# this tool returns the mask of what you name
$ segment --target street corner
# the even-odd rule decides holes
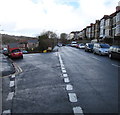
[[[15,67],[13,66],[13,62],[6,56],[2,55],[1,66],[0,65],[2,76],[2,77],[7,76],[11,74],[15,73]]]

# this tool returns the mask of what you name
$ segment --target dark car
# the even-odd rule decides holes
[[[109,49],[109,58],[113,59],[112,58],[120,59],[120,46],[111,46]]]
[[[88,52],[93,52],[93,48],[94,44],[92,43],[86,43],[85,46],[85,51]]]

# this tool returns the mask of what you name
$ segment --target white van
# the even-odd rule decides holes
[[[77,42],[76,41],[72,41],[71,44],[72,47],[76,47],[77,46]]]

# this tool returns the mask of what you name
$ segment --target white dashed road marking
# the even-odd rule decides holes
[[[61,67],[62,70],[65,70],[65,67]]]
[[[77,102],[77,97],[75,93],[68,93],[70,102]]]
[[[63,77],[68,77],[68,75],[67,74],[63,74]]]
[[[120,67],[119,65],[113,64],[112,65],[116,67]]]
[[[64,82],[67,83],[69,83],[70,82],[69,78],[64,78]]]
[[[69,102],[70,101],[72,103],[74,103],[78,101],[77,98],[76,94],[71,91],[73,90],[73,87],[70,83],[69,85],[70,81],[68,75],[62,60],[60,53],[58,53],[59,60],[61,68],[62,74],[61,78],[62,76],[64,79],[65,84],[66,82],[66,89],[68,92]],[[73,107],[73,111],[74,115],[84,115],[83,112],[82,108],[79,106],[75,107]],[[69,93],[70,91],[73,93]],[[96,59],[96,58],[95,57],[95,59]],[[98,60],[98,59],[97,58],[97,60]],[[100,60],[99,59],[99,61],[100,61]],[[68,83],[68,84],[67,85],[67,83]]]
[[[11,77],[11,78],[15,78],[15,77],[14,73]]]
[[[10,92],[8,95],[7,100],[8,102],[8,100],[12,100],[14,95],[14,92]]]
[[[5,110],[4,109],[3,114],[10,114],[12,112],[9,110]]]
[[[61,64],[61,68],[64,68],[64,64]]]
[[[10,81],[10,87],[14,87],[15,86],[15,82],[14,81]]]
[[[73,86],[71,84],[67,84],[66,86],[66,90],[73,90]]]
[[[66,73],[66,70],[62,70],[62,73]]]
[[[73,107],[73,109],[74,115],[83,115],[83,112],[81,107]]]

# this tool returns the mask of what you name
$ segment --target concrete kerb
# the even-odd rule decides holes
[[[20,74],[22,72],[22,69],[14,61],[9,58],[8,59],[11,63],[15,70],[15,71],[13,74],[9,74],[10,75],[4,76],[2,78],[9,77],[10,78],[10,83],[12,83],[12,87],[11,84],[10,84],[10,88],[13,89],[14,86],[14,90],[13,91],[12,90],[10,91],[8,97],[7,98],[8,103],[11,103],[10,108],[8,110],[3,110],[0,112],[1,115],[3,114],[3,115],[7,115],[7,114],[10,115],[12,111],[12,103],[13,103],[13,98],[16,92],[15,93],[16,85],[15,82],[16,80],[15,80],[15,75],[17,75]],[[13,84],[14,81],[14,84]],[[13,79],[11,80],[11,79]],[[11,91],[12,91],[12,92]]]
[[[15,72],[14,74],[16,75],[22,73],[22,69],[12,60],[9,58],[9,59],[11,62],[16,71]]]
[[[23,72],[22,71],[22,70],[12,59],[8,58],[8,59],[11,63],[14,68],[15,72],[12,74],[10,74],[6,76],[1,76],[4,77],[9,77],[13,75],[17,75]]]

